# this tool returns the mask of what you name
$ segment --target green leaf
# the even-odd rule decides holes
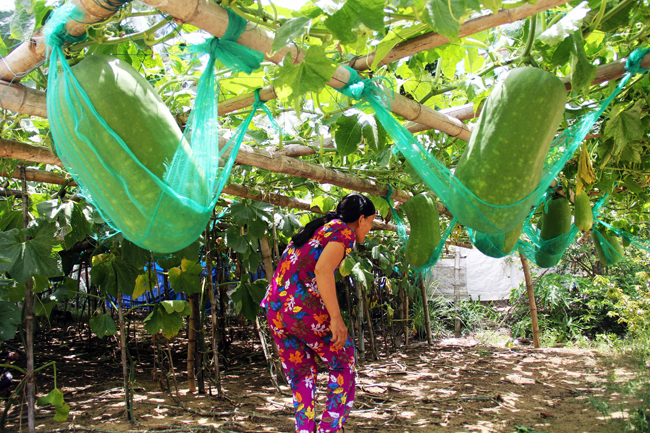
[[[162,257],[156,257],[158,264],[164,269],[169,269],[175,267],[180,266],[183,259],[187,259],[196,262],[199,260],[199,256],[200,240],[198,239],[193,243],[189,245],[189,246],[170,255],[166,255]],[[156,256],[155,252],[153,256]]]
[[[156,305],[153,312],[148,315],[144,320],[144,327],[147,332],[152,335],[158,334],[161,330],[164,337],[170,339],[178,334],[183,325],[183,318],[177,313],[170,314],[160,305]]]
[[[351,274],[353,278],[363,285],[365,288],[367,285],[366,275],[362,268],[360,263],[358,261],[353,267],[351,270]]]
[[[122,242],[121,249],[122,257],[128,262],[132,264],[135,268],[140,269],[144,267],[147,264],[151,257],[151,253],[148,251],[125,239]]]
[[[67,403],[60,406],[56,406],[55,409],[54,421],[61,422],[63,422],[67,420],[69,415],[70,410],[70,406]]]
[[[104,314],[100,315],[91,317],[89,321],[89,325],[92,331],[100,338],[116,334],[116,325],[113,319],[110,314]]]
[[[246,253],[249,249],[249,245],[247,240],[241,233],[241,227],[233,226],[226,229],[225,236],[225,242],[227,247],[230,248],[239,253]]]
[[[21,324],[21,319],[22,313],[21,309],[11,302],[0,301],[0,342],[13,339],[18,328]]]
[[[334,209],[336,205],[335,201],[329,197],[325,196],[317,196],[312,200],[311,205],[312,207],[317,206],[324,214]]]
[[[83,212],[84,206],[74,202],[70,201],[61,206],[67,226],[67,230],[64,239],[66,249],[69,249],[77,243],[86,239],[86,236],[92,233],[91,226],[92,226],[91,222],[87,220]]]
[[[502,8],[503,4],[503,0],[482,0],[483,6],[486,8],[490,9],[495,14]],[[469,0],[468,2],[468,6],[469,6],[473,9],[480,11],[480,5],[478,9],[475,4],[469,4]]]
[[[93,257],[93,263],[91,269],[91,276],[93,281],[101,288],[103,292],[117,298],[117,293],[120,292],[127,296],[131,296],[135,287],[135,284],[138,273],[137,269],[131,264],[118,257],[113,254],[107,254]]]
[[[44,301],[36,297],[34,304],[34,313],[36,317],[40,317],[44,316],[49,318],[53,309],[57,305],[57,301],[42,302]]]
[[[294,65],[290,54],[283,60],[283,65],[279,70],[272,82],[280,99],[288,102],[299,113],[301,104],[301,97],[310,92],[318,92],[324,88],[326,84],[332,77],[338,66],[337,63],[326,57],[324,47],[315,45],[308,49],[305,57],[301,63]]]
[[[584,43],[582,37],[581,32],[575,32],[571,37],[574,43],[573,49],[571,82],[573,90],[584,95],[588,94],[589,88],[596,75],[597,67],[591,63],[584,49]]]
[[[163,301],[159,303],[165,310],[169,314],[175,313],[181,316],[187,316],[191,314],[191,306],[188,301],[174,300],[170,300],[166,301]]]
[[[342,276],[348,276],[351,274],[353,267],[358,263],[351,257],[346,257],[342,262],[339,268],[339,271]]]
[[[257,272],[259,267],[262,262],[262,258],[261,254],[257,251],[251,251],[247,254],[241,256],[241,261],[243,268],[253,273]]]
[[[337,126],[335,133],[335,140],[337,148],[337,152],[342,156],[347,156],[357,151],[362,137],[362,128],[359,122],[359,116],[357,115],[347,117],[342,115],[336,122]]]
[[[249,222],[247,226],[247,233],[256,238],[257,239],[261,239],[266,232],[267,228],[267,223],[261,219],[257,219]]]
[[[15,10],[10,22],[10,34],[11,38],[16,40],[25,41],[30,38],[35,26],[34,7],[34,0],[17,0],[15,3]]]
[[[50,288],[50,282],[48,278],[41,275],[34,275],[33,279],[34,283],[32,289],[34,293],[40,293],[44,291],[45,290]]]
[[[51,405],[56,406],[62,406],[64,403],[64,399],[63,392],[57,388],[52,389],[47,395],[43,397],[39,397],[36,402],[37,406]]]
[[[133,299],[136,299],[143,295],[147,291],[151,291],[151,288],[157,284],[157,277],[156,273],[152,271],[151,276],[151,282],[150,279],[149,271],[145,271],[144,273],[137,276],[134,289],[132,295],[131,295]]]
[[[609,118],[605,124],[604,131],[604,136],[607,138],[611,137],[614,141],[614,145],[612,150],[612,154],[617,157],[621,155],[628,145],[635,140],[640,140],[644,135],[644,126],[641,120],[642,108],[643,101],[639,101],[629,109],[625,109],[626,106],[622,104],[617,105],[612,108]]]
[[[580,29],[583,21],[590,10],[587,2],[582,2],[581,4],[574,8],[561,19],[543,32],[538,37],[538,39],[550,46],[554,46],[564,40],[572,34]]]
[[[356,19],[367,27],[381,34],[384,34],[384,12],[385,0],[347,0],[342,9],[349,9],[351,15],[356,15]]]
[[[465,2],[462,0],[429,0],[425,7],[424,21],[431,26],[433,30],[447,37],[453,43],[458,42],[459,30],[462,16],[465,14]]]
[[[9,261],[9,263],[0,263],[0,273],[8,272],[19,283],[24,284],[36,274],[50,277],[61,275],[57,259],[59,255],[52,251],[58,242],[54,235],[56,228],[55,223],[38,220],[38,224],[22,230],[15,229],[0,233],[0,258]],[[24,242],[24,234],[33,238]]]
[[[237,304],[237,311],[249,320],[254,321],[259,310],[259,305],[265,295],[268,285],[268,281],[264,279],[260,279],[250,284],[247,279],[240,282],[240,283],[231,295],[231,299]]]
[[[200,264],[183,258],[180,268],[173,268],[169,270],[169,281],[174,289],[183,291],[186,294],[201,293],[201,280],[200,275],[203,270]]]
[[[286,21],[276,32],[271,49],[272,52],[277,52],[292,42],[299,39],[303,36],[308,33],[311,27],[311,19],[304,16],[302,17],[294,18]]]
[[[357,34],[351,30],[357,27],[358,23],[356,15],[350,8],[346,8],[345,5],[341,9],[337,11],[332,15],[325,19],[324,24],[330,31],[334,39],[338,39],[341,44],[350,45],[355,43],[357,39]]]
[[[419,35],[429,30],[429,25],[425,24],[418,24],[392,31],[376,46],[376,50],[371,69],[376,69],[379,64],[392,49],[399,43],[403,41]]]

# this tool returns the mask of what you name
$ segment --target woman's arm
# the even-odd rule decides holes
[[[317,262],[315,268],[316,281],[320,295],[330,316],[330,327],[333,335],[331,341],[335,348],[341,349],[345,344],[347,340],[348,331],[342,318],[336,294],[334,272],[345,255],[345,248],[344,244],[337,242],[331,242],[326,245]]]

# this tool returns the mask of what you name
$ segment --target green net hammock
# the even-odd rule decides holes
[[[642,72],[640,62],[649,49],[637,50],[630,55],[626,65],[628,71],[611,95],[601,104],[600,108],[587,115],[559,135],[552,143],[546,159],[541,180],[537,188],[526,197],[515,203],[508,205],[494,205],[481,200],[459,181],[446,166],[433,157],[408,130],[396,121],[389,111],[390,105],[394,94],[384,79],[361,79],[355,70],[348,68],[351,74],[349,82],[338,91],[349,97],[361,100],[373,109],[382,125],[394,141],[397,150],[401,152],[423,181],[439,198],[447,208],[462,225],[473,228],[490,226],[490,235],[504,234],[518,227],[525,220],[531,209],[538,205],[556,176],[573,154],[603,112],[624,86],[632,74]]]
[[[50,55],[47,100],[47,109],[56,152],[81,189],[82,193],[99,211],[107,222],[129,240],[143,248],[161,253],[175,252],[194,242],[206,226],[218,197],[230,173],[244,132],[238,134],[221,149],[219,145],[217,104],[218,84],[215,74],[215,62],[217,58],[232,70],[249,72],[259,67],[263,54],[234,43],[245,28],[246,21],[229,11],[229,27],[221,40],[215,38],[191,49],[195,54],[209,54],[209,60],[198,84],[196,99],[185,130],[181,132],[171,114],[151,85],[125,62],[106,56],[90,56],[73,69],[69,67],[62,50],[65,41],[73,41],[66,32],[65,25],[70,20],[83,21],[83,11],[67,3],[55,11],[45,27],[44,32]]]

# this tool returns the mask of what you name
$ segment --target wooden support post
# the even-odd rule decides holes
[[[129,367],[127,353],[126,330],[123,311],[123,297],[121,292],[117,292],[118,319],[120,331],[120,338],[121,358],[123,378],[123,383],[125,395],[125,402],[126,416],[127,420],[132,421],[132,413],[133,409],[131,405],[132,401],[131,396],[131,391],[129,375]]]
[[[454,298],[456,315],[455,322],[455,338],[461,338],[461,322],[459,317],[458,317],[460,305],[460,253],[460,249],[456,247],[455,251],[454,272]]]
[[[365,350],[364,331],[363,327],[364,315],[364,311],[363,292],[362,294],[363,289],[362,285],[355,281],[354,281],[357,297],[357,313],[358,335],[358,359],[362,361],[365,357]]]
[[[195,358],[196,350],[196,338],[195,316],[201,312],[196,307],[197,302],[194,301],[198,296],[198,294],[192,294],[187,297],[191,307],[191,311],[188,322],[188,340],[187,363],[188,384],[189,392],[196,392]]]
[[[372,325],[372,317],[369,310],[369,304],[368,299],[365,288],[361,284],[362,288],[361,289],[366,320],[368,328],[370,349],[371,351],[371,355],[375,361],[378,359],[378,353],[377,353],[375,337],[374,332]]]
[[[25,298],[24,302],[25,314],[25,333],[26,375],[27,409],[28,429],[30,433],[34,433],[35,429],[35,388],[34,365],[34,319],[35,315],[34,304],[34,295],[32,289],[32,278],[25,285]],[[22,183],[22,198],[23,226],[26,228],[29,222],[29,210],[26,175],[24,166],[20,166],[20,171]],[[30,238],[25,235],[24,240],[26,243]]]
[[[420,286],[423,303],[423,312],[425,320],[425,324],[427,337],[427,342],[430,347],[433,344],[431,326],[429,311],[428,300],[428,296],[425,281],[426,279],[424,275],[420,282]]]
[[[529,303],[529,305],[532,323],[534,348],[540,348],[539,333],[539,327],[538,323],[536,303],[534,293],[534,287],[532,281],[528,260],[520,253],[520,257],[524,273]]]
[[[220,367],[217,333],[218,324],[217,319],[217,309],[213,276],[212,265],[212,242],[210,228],[211,221],[210,221],[205,231],[206,259],[207,287],[210,302],[211,304],[211,337],[213,356],[215,382],[217,383],[217,396],[222,398],[222,391],[219,383]]]

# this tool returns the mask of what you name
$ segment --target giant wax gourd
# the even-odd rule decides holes
[[[545,268],[554,266],[559,262],[567,245],[565,235],[569,234],[571,230],[571,209],[568,200],[562,197],[558,197],[551,200],[545,205],[543,205],[543,212],[541,218],[540,240],[544,243],[537,250],[535,254],[535,263],[539,266]]]
[[[599,261],[605,266],[613,265],[622,261],[624,256],[624,252],[616,236],[611,233],[604,227],[601,225],[592,230],[591,234]]]
[[[415,195],[402,205],[405,214],[408,219],[410,226],[410,234],[407,242],[405,255],[408,263],[413,267],[418,268],[426,264],[433,254],[441,239],[439,220],[439,215],[436,201],[429,193],[421,193]]]
[[[56,147],[57,153],[79,182],[85,193],[114,227],[122,231],[126,238],[144,248],[166,253],[180,250],[196,239],[201,232],[193,233],[196,227],[205,226],[208,217],[190,195],[179,197],[164,181],[166,168],[176,156],[192,162],[191,150],[174,118],[150,83],[125,61],[105,55],[91,55],[71,69],[73,77],[64,72],[57,77],[56,88],[47,92],[57,92],[53,105],[48,104],[50,120],[57,135]],[[196,183],[196,195],[202,194],[199,180],[205,177],[198,167],[189,173],[188,181]]]
[[[549,148],[564,112],[566,92],[563,82],[556,76],[535,67],[524,67],[511,70],[505,79],[496,85],[487,99],[465,150],[461,156],[455,170],[454,175],[468,191],[458,190],[453,193],[451,199],[454,204],[454,216],[464,225],[487,234],[498,234],[514,230],[525,219],[533,204],[531,194],[539,187],[543,168]],[[482,217],[475,217],[477,209]]]
[[[593,215],[589,197],[585,191],[581,191],[575,198],[575,223],[576,227],[582,231],[586,231],[590,230],[593,224]]]
[[[493,235],[488,235],[478,232],[475,234],[473,245],[480,251],[487,256],[495,258],[502,258],[512,253],[518,241],[522,231],[524,223],[522,222],[519,226],[512,230],[503,234]]]

